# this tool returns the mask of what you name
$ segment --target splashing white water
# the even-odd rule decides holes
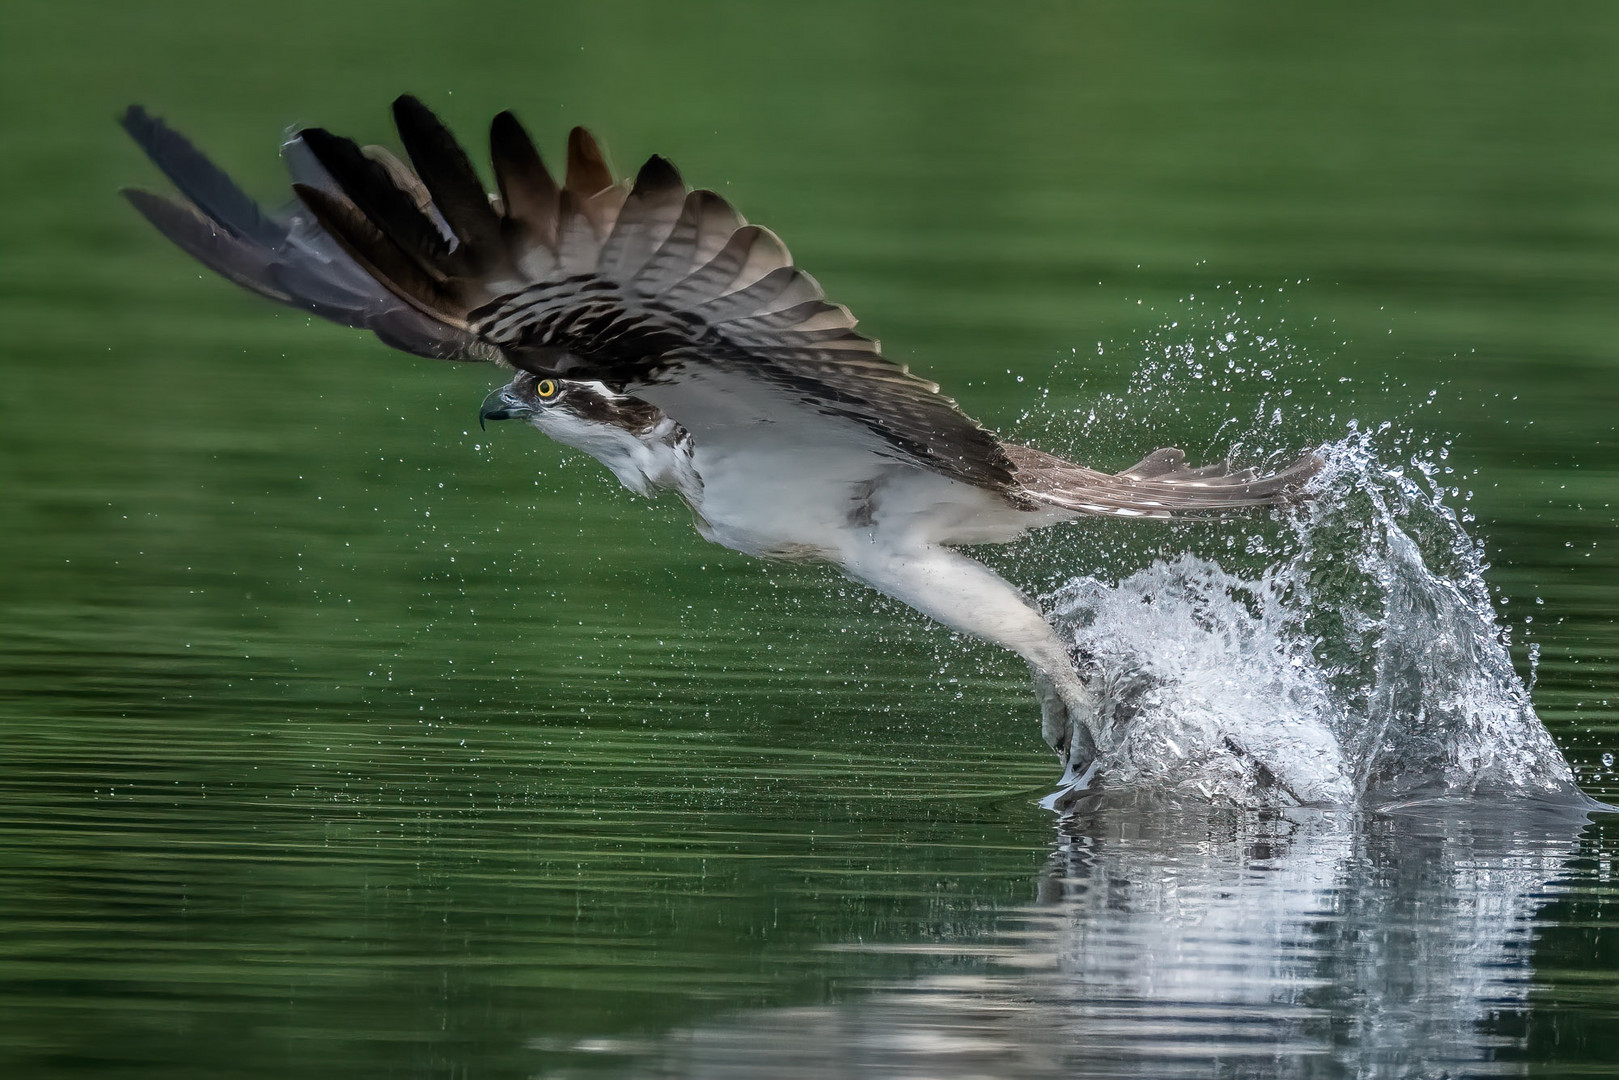
[[[1090,655],[1111,716],[1097,772],[1104,790],[1149,796],[1184,796],[1244,805],[1298,802],[1374,806],[1432,798],[1481,795],[1581,800],[1571,770],[1532,708],[1528,687],[1516,673],[1483,576],[1483,554],[1445,503],[1433,466],[1419,457],[1403,468],[1383,464],[1366,435],[1356,434],[1323,449],[1326,467],[1311,485],[1314,498],[1289,515],[1293,554],[1247,579],[1191,554],[1156,563],[1112,585],[1089,576],[1069,583],[1054,595],[1054,620],[1081,653]]]

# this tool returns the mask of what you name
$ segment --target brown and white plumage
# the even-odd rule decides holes
[[[655,155],[630,182],[615,180],[596,141],[582,127],[572,130],[560,184],[511,113],[497,115],[489,132],[496,193],[490,194],[455,138],[421,102],[406,95],[394,103],[394,117],[408,161],[316,128],[301,130],[282,147],[298,200],[281,213],[266,213],[182,137],[134,106],[123,125],[187,198],[180,202],[133,190],[126,196],[166,236],[219,274],[264,296],[376,334],[391,345],[430,358],[495,361],[523,374],[484,403],[484,418],[518,417],[603,461],[636,491],[673,488],[691,504],[704,537],[756,555],[820,559],[956,628],[1002,643],[1029,660],[1042,699],[1046,737],[1074,770],[1088,762],[1100,737],[1095,701],[1043,616],[1012,587],[951,545],[1009,541],[1028,529],[1084,515],[1160,518],[1270,506],[1295,496],[1318,464],[1312,455],[1273,475],[1186,466],[1179,450],[1160,450],[1117,475],[1092,470],[1040,451],[1000,442],[928,382],[886,359],[845,307],[832,303],[771,231],[749,223],[715,192],[688,189],[671,163]]]

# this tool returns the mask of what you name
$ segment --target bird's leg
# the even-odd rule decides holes
[[[954,550],[935,546],[893,547],[869,536],[843,551],[842,568],[848,576],[908,605],[951,628],[1006,647],[1022,656],[1030,667],[1042,711],[1042,735],[1066,766],[1065,783],[1077,783],[1094,759],[1101,714],[1097,697],[1081,680],[1060,638],[1036,606],[1012,585],[984,565]]]
[[[1101,726],[1100,707],[1093,693],[1080,682],[1080,691],[1087,697],[1079,707],[1080,715],[1076,717],[1075,705],[1070,703],[1073,695],[1066,699],[1055,681],[1032,661],[1027,661],[1042,715],[1042,736],[1058,755],[1065,768],[1061,783],[1065,787],[1080,785],[1097,756],[1096,743],[1092,728]]]

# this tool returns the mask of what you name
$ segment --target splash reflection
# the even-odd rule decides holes
[[[1461,806],[1371,817],[1320,813],[1201,815],[1102,810],[1068,820],[1028,908],[1010,914],[984,939],[900,947],[934,954],[939,971],[904,984],[883,986],[846,1003],[755,1012],[671,1035],[653,1045],[576,1044],[554,1062],[617,1058],[628,1075],[714,1078],[751,1076],[1046,1077],[1518,1076],[1527,1071],[1520,1054],[1522,1024],[1505,1023],[1527,1006],[1531,920],[1575,852],[1584,815],[1516,808],[1490,816]]]

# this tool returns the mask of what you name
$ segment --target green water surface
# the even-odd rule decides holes
[[[1286,407],[1270,449],[1296,448],[1386,420],[1448,449],[1524,672],[1539,649],[1535,704],[1592,794],[1619,797],[1619,662],[1619,9],[1609,4],[690,4],[20,3],[0,12],[0,1060],[5,1076],[531,1076],[592,1069],[722,1075],[666,1046],[718,1025],[822,1031],[790,1010],[843,1010],[992,962],[980,950],[1078,874],[1039,799],[1053,780],[1021,661],[948,634],[822,570],[758,563],[701,542],[681,505],[628,496],[597,465],[512,424],[481,433],[475,411],[498,372],[420,360],[245,295],[175,252],[115,196],[119,185],[164,186],[112,118],[138,101],[187,132],[267,202],[283,198],[276,142],[296,122],[387,142],[386,103],[410,89],[477,143],[490,114],[513,107],[555,157],[569,124],[590,124],[624,170],[657,151],[783,236],[836,301],[987,425],[1114,469],[1163,444],[1215,456],[1261,405]],[[1614,824],[1567,829],[1530,892],[1505,949],[1513,993],[1481,1008],[1483,1060],[1451,1074],[1602,1076],[1619,1054]],[[1070,421],[1172,343],[1220,338],[1232,324],[1286,344],[1274,375],[1213,394],[1194,386],[1152,394],[1078,445]],[[1081,537],[1004,555],[999,565],[1037,590],[1086,572],[1118,577],[1185,543],[1184,534],[1103,522]],[[1344,1021],[1296,1037],[1311,1075],[1364,1075],[1352,1001],[1319,1007]],[[944,1047],[928,1075],[1059,1074],[1061,1061],[952,1058]],[[1100,823],[1158,874],[1182,850]],[[1344,858],[1374,874],[1403,850],[1377,842]],[[1206,1061],[1192,1041],[1190,1075],[1272,1075]],[[1370,963],[1420,965],[1395,934]],[[1459,888],[1457,903],[1489,906],[1489,882]],[[1523,859],[1505,840],[1478,858]]]

